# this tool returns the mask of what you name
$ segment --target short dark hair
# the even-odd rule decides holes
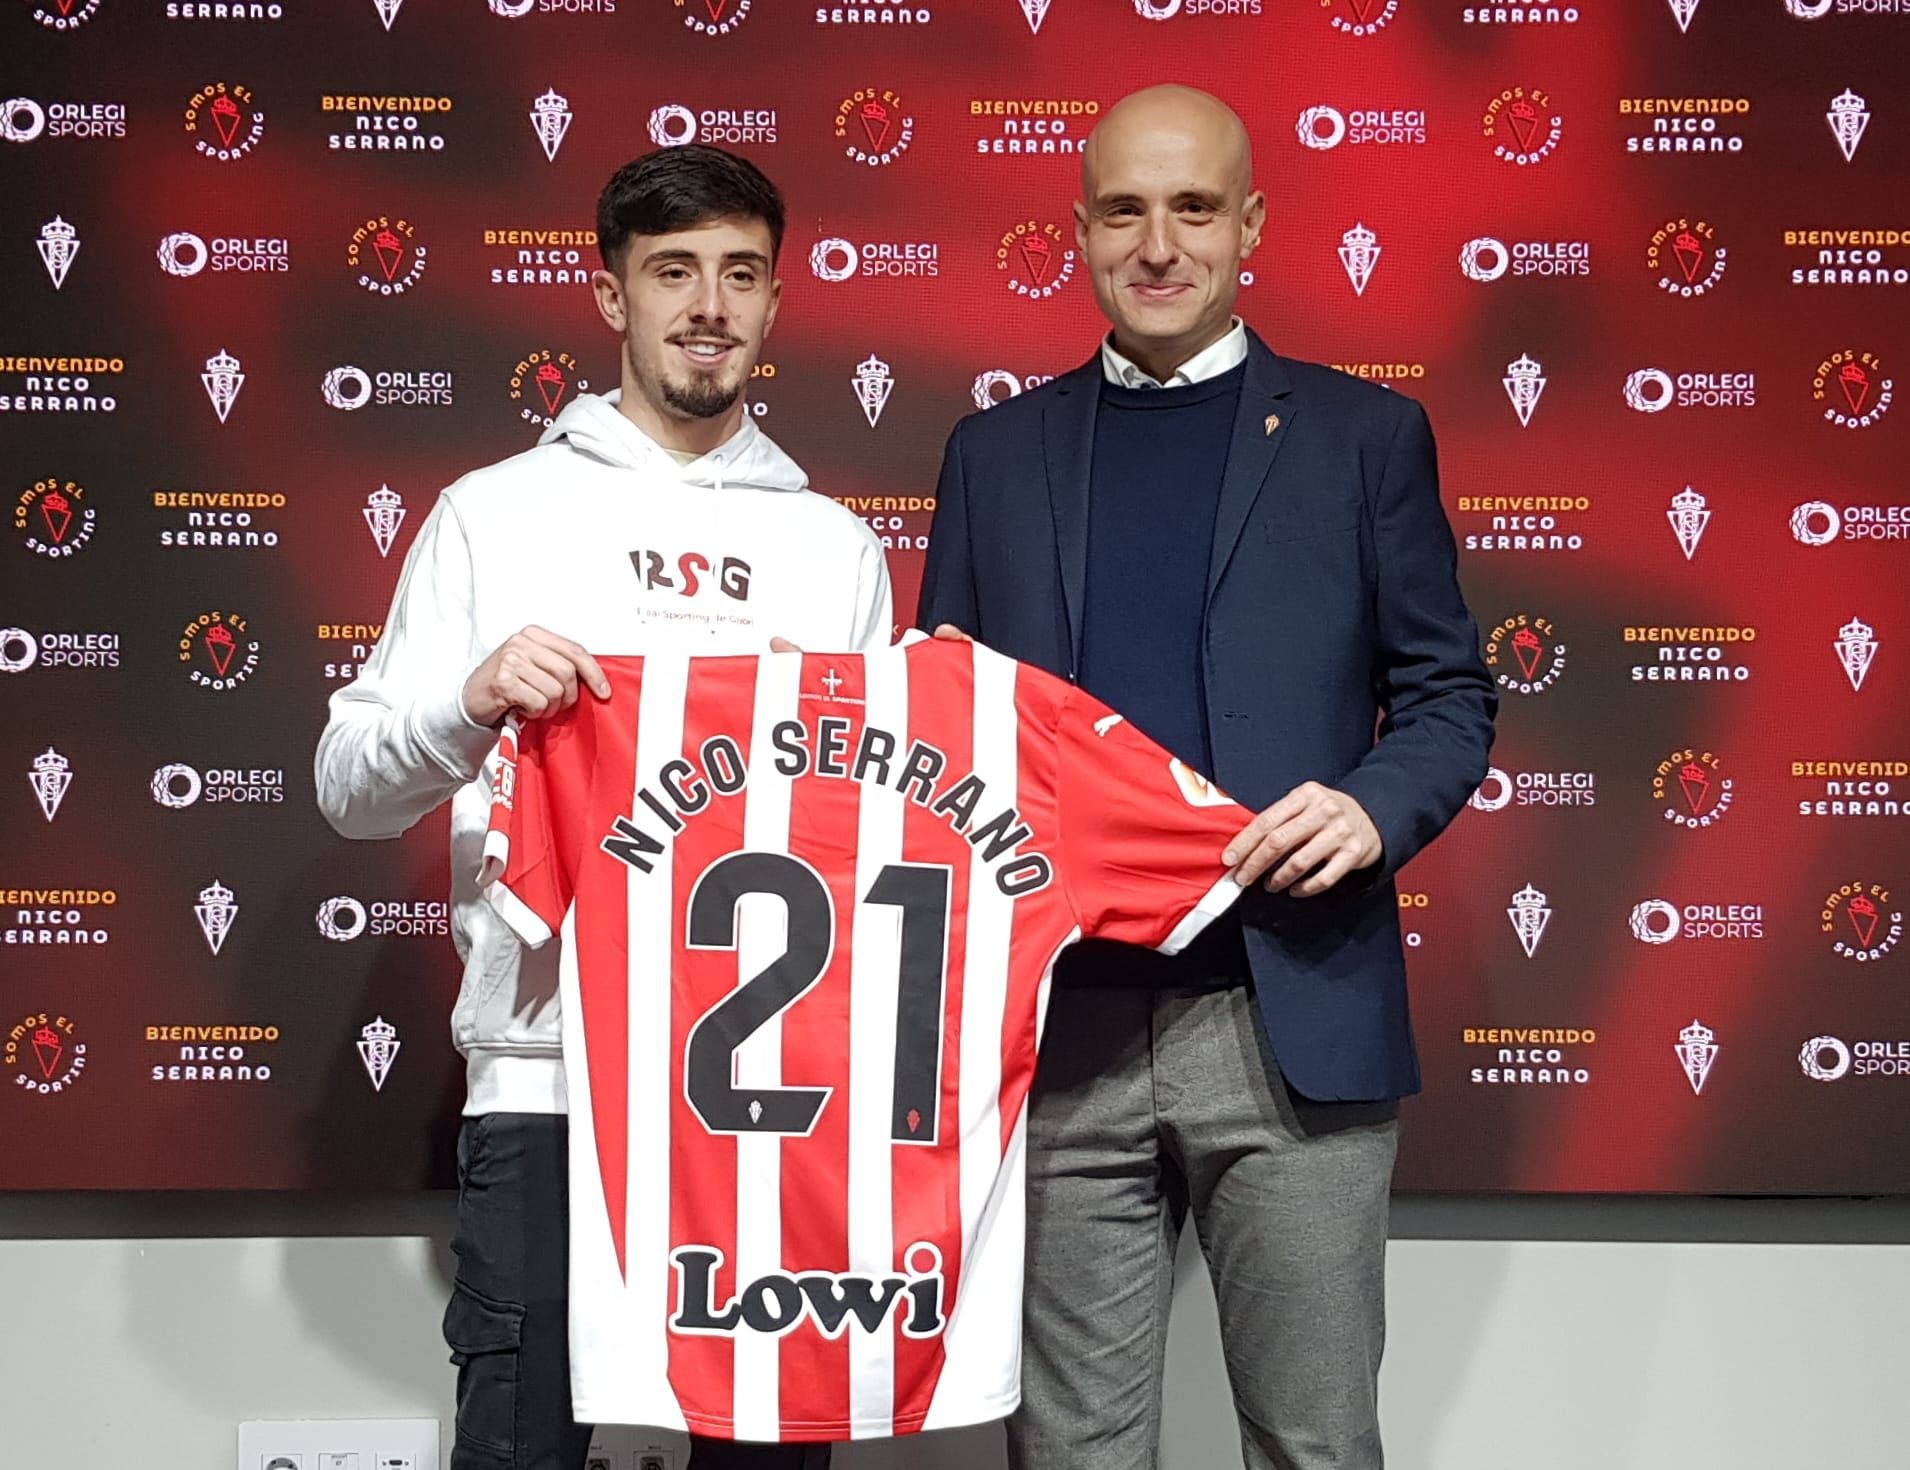
[[[656,150],[621,167],[601,192],[597,208],[598,241],[605,268],[620,274],[632,235],[662,235],[732,217],[763,222],[772,237],[772,263],[778,257],[785,230],[785,209],[779,190],[754,164],[723,149],[693,144]]]

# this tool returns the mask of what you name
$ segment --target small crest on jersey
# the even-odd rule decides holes
[[[1176,759],[1170,759],[1169,768],[1182,795],[1189,805],[1197,807],[1222,806],[1229,804],[1231,799],[1200,774]]]

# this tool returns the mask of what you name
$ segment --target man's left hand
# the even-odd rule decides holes
[[[1383,843],[1372,821],[1360,804],[1347,794],[1311,781],[1299,785],[1253,819],[1227,846],[1222,859],[1230,865],[1239,864],[1234,878],[1243,888],[1267,874],[1264,886],[1270,892],[1290,891],[1296,897],[1311,897],[1328,891],[1350,873],[1372,866],[1383,854]]]

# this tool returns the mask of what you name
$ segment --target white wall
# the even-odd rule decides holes
[[[1910,1202],[1515,1201],[1401,1201],[1391,1259],[1392,1334],[1383,1387],[1391,1470],[1904,1470],[1910,1453]],[[451,1374],[436,1330],[445,1290],[450,1202],[441,1196],[322,1202],[254,1197],[140,1198],[0,1198],[0,1277],[7,1295],[0,1349],[0,1462],[7,1470],[227,1470],[240,1418],[441,1416],[449,1426]],[[1204,1274],[1186,1258],[1170,1358],[1165,1470],[1209,1470],[1239,1464]],[[997,1470],[998,1435],[990,1430],[897,1449],[865,1446],[837,1455],[844,1470]],[[1509,1235],[1603,1238],[1465,1239]]]

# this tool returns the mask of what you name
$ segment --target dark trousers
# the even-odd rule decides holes
[[[494,1114],[464,1119],[458,1142],[459,1209],[452,1248],[459,1262],[443,1333],[458,1371],[455,1434],[450,1470],[583,1470],[592,1430],[572,1417],[567,1330],[567,1120],[559,1115]],[[751,1445],[693,1437],[689,1470],[827,1470],[828,1445]]]

